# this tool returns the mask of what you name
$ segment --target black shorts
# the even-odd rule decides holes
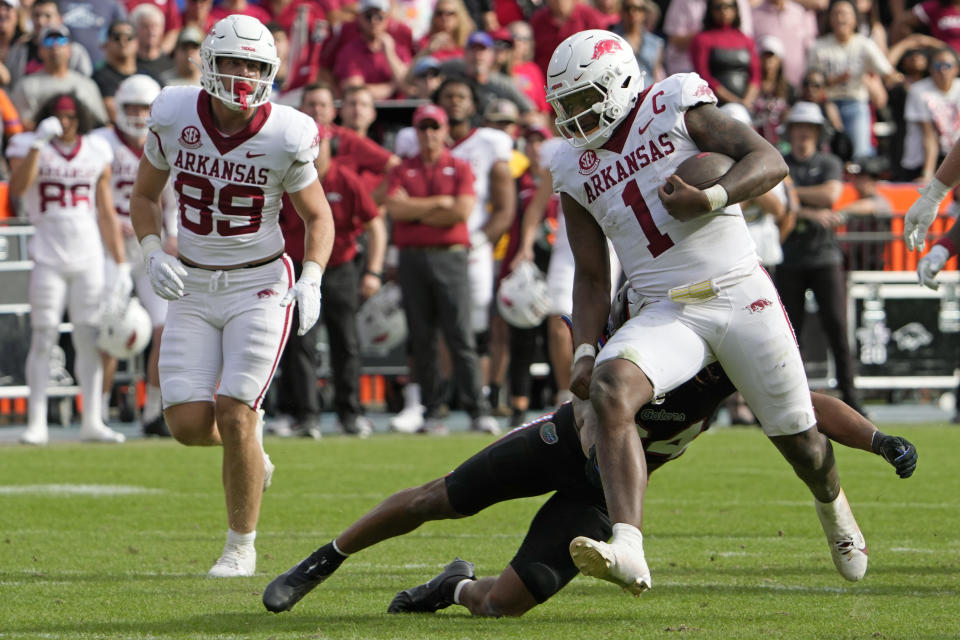
[[[513,431],[467,460],[445,478],[450,504],[459,514],[472,515],[491,505],[508,500],[556,492],[539,510],[511,564],[537,602],[542,603],[566,585],[578,572],[569,555],[569,543],[574,537],[582,535],[605,541],[612,535],[602,491],[588,482],[585,473],[586,461],[574,423],[572,405],[567,403],[558,410]]]

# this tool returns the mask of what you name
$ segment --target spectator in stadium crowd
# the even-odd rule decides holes
[[[916,176],[916,169],[908,170],[902,166],[902,158],[906,152],[905,143],[910,126],[905,117],[906,102],[909,90],[915,83],[929,75],[928,49],[939,49],[939,43],[926,35],[912,34],[890,47],[887,56],[891,63],[901,74],[902,80],[891,85],[888,90],[888,107],[891,120],[899,124],[889,139],[886,153],[892,162],[892,179],[905,182],[912,181]],[[913,152],[915,159],[922,155],[920,137],[916,136],[911,144],[915,146]],[[921,43],[924,39],[936,43],[936,46],[926,47]]]
[[[862,35],[873,40],[884,54],[886,55],[888,51],[888,38],[886,28],[881,20],[879,8],[877,4],[872,0],[855,0],[855,5],[858,15],[857,31]]]
[[[856,199],[844,205],[840,212],[846,219],[846,233],[866,233],[882,235],[890,235],[893,211],[891,203],[878,189],[878,184],[882,177],[888,173],[890,162],[883,155],[850,162],[846,165],[847,180],[853,187],[856,193]],[[846,255],[845,259],[850,269],[873,270],[884,270],[886,241],[875,242],[848,243],[844,248]]]
[[[852,149],[850,140],[846,133],[837,105],[827,99],[827,85],[826,74],[818,69],[810,69],[805,73],[800,92],[800,100],[814,103],[819,107],[824,118],[822,133],[820,141],[822,150],[828,151],[845,161],[850,160],[852,156]]]
[[[343,28],[336,42],[331,65],[332,75],[341,91],[348,86],[367,85],[377,100],[393,98],[401,88],[413,55],[411,42],[412,36],[409,27],[390,17],[391,5],[390,0],[360,0],[354,29]]]
[[[334,22],[326,13],[331,10],[336,3],[319,3],[312,0],[266,0],[258,4],[270,14],[270,20],[279,24],[293,38],[294,25],[302,17],[305,21],[306,30],[308,34],[313,33],[318,26],[318,22]]]
[[[496,0],[464,0],[464,4],[471,19],[478,29],[489,30],[496,29],[499,25],[494,8],[497,3]]]
[[[546,0],[543,6],[534,12],[528,20],[533,33],[534,43],[534,60],[545,77],[550,58],[558,45],[570,35],[588,29],[605,29],[605,17],[600,11],[580,0]]]
[[[447,79],[455,79],[470,84],[476,97],[473,125],[478,126],[482,120],[482,114],[488,103],[495,98],[503,98],[513,101],[524,116],[533,113],[533,104],[518,88],[511,78],[494,70],[495,55],[494,50],[495,44],[493,39],[487,32],[477,31],[469,36],[465,52],[462,60],[449,60],[441,63],[441,72]]]
[[[184,26],[191,25],[200,29],[202,33],[206,34],[214,23],[211,19],[211,13],[213,5],[213,0],[185,0],[185,8],[183,18],[183,22]]]
[[[620,21],[620,14],[621,4],[620,0],[591,0],[590,4],[600,12],[604,17],[605,24],[603,28],[610,29]]]
[[[4,61],[10,74],[9,86],[14,89],[22,77],[42,70],[45,65],[40,55],[43,35],[48,28],[64,27],[57,0],[35,0],[30,9],[30,17],[33,31],[31,36],[25,38],[12,45]],[[91,76],[93,69],[89,54],[82,45],[69,41],[68,45],[67,68],[87,77]],[[64,28],[57,31],[69,35],[69,29]]]
[[[782,46],[781,56],[784,75],[788,84],[796,90],[800,87],[805,69],[807,55],[818,35],[818,30],[816,12],[803,3],[792,0],[763,0],[760,4],[752,8],[751,15],[753,26],[753,36],[759,44],[764,37],[771,36],[779,39]],[[823,7],[827,6],[824,0]]]
[[[246,0],[221,0],[221,2],[215,4],[210,13],[210,19],[216,22],[229,15],[245,15],[255,18],[265,25],[272,20],[269,11],[257,4],[251,3]]]
[[[533,31],[528,23],[521,21],[517,21],[509,24],[507,28],[512,38],[512,48],[505,74],[510,76],[516,86],[532,103],[536,111],[547,114],[552,113],[545,100],[545,83],[544,74],[533,60]]]
[[[468,36],[476,30],[476,26],[470,16],[461,0],[437,0],[431,17],[428,32],[416,43],[417,59],[429,56],[441,61],[449,59],[462,57]]]
[[[824,122],[823,114],[815,104],[801,101],[794,105],[786,119],[787,135],[791,148],[786,160],[800,203],[795,227],[783,243],[783,261],[775,273],[777,289],[802,349],[806,291],[812,291],[817,303],[820,323],[833,355],[838,389],[844,401],[861,413],[858,394],[853,381],[853,364],[847,334],[846,296],[842,256],[835,229],[844,223],[844,217],[832,209],[842,192],[843,166],[838,157],[819,151],[818,144]]]
[[[19,29],[19,0],[1,0],[0,5],[0,87],[10,87],[10,73],[5,62],[12,45],[22,34]]]
[[[95,82],[89,77],[69,68],[69,61],[73,54],[68,29],[63,26],[53,26],[45,29],[41,35],[38,53],[43,64],[42,68],[23,77],[16,83],[11,98],[26,128],[32,129],[36,121],[36,115],[39,108],[50,96],[66,92],[73,93],[78,101],[84,105],[97,123],[102,124],[109,120],[102,98]]]
[[[341,101],[340,114],[340,119],[343,127],[353,131],[363,138],[368,138],[370,128],[377,119],[377,113],[373,96],[370,90],[365,86],[355,86],[345,90]]]
[[[425,410],[423,432],[444,435],[447,431],[439,416],[441,401],[437,372],[437,333],[441,333],[449,351],[454,369],[454,380],[461,404],[471,417],[471,430],[499,432],[496,420],[490,416],[481,389],[481,376],[472,329],[470,291],[467,260],[470,238],[467,223],[476,202],[473,174],[467,162],[454,157],[446,147],[449,128],[447,112],[434,103],[417,107],[413,119],[419,150],[415,156],[408,158],[390,171],[386,208],[393,222],[393,242],[399,249],[398,275],[409,332],[415,377],[420,386]]]
[[[441,72],[440,63],[435,58],[429,56],[418,59],[412,66],[404,92],[408,97],[429,100],[439,87],[444,78]]]
[[[128,13],[141,4],[147,3],[155,5],[163,12],[164,18],[164,34],[162,42],[162,49],[166,52],[172,52],[174,48],[176,40],[183,25],[183,16],[181,16],[181,9],[190,1],[182,2],[178,2],[174,0],[125,0]]]
[[[103,424],[101,396],[103,370],[97,348],[101,303],[104,298],[104,249],[119,268],[111,296],[117,299],[127,296],[132,286],[119,225],[110,192],[111,148],[91,133],[94,119],[82,102],[69,93],[55,92],[44,99],[37,113],[39,123],[35,131],[15,136],[7,150],[12,172],[9,191],[14,198],[24,197],[24,206],[35,229],[30,251],[34,266],[30,276],[31,344],[25,367],[30,394],[27,429],[19,436],[22,443],[44,446],[48,442],[47,399],[51,354],[59,335],[59,326],[66,308],[74,327],[71,337],[77,355],[75,367],[83,398],[81,439],[119,444],[125,437]]]
[[[199,52],[204,36],[196,26],[186,25],[179,32],[173,52],[173,68],[161,73],[161,85],[166,86],[181,86],[186,85],[199,86],[201,81],[201,74]]]
[[[334,124],[337,115],[332,89],[327,85],[320,83],[314,83],[303,88],[300,110],[313,118],[318,125],[329,126],[332,130],[331,148],[340,165],[350,169],[359,175],[379,205],[386,187],[385,175],[394,167],[400,164],[400,160],[397,156],[370,139],[361,136],[347,128]]]
[[[636,58],[641,70],[645,73],[645,81],[649,84],[662,80],[666,75],[663,67],[665,42],[661,37],[646,28],[652,0],[622,0],[620,7],[619,21],[611,26],[611,30],[624,38],[633,48]]]
[[[321,125],[317,169],[333,214],[335,232],[333,249],[320,287],[323,301],[322,319],[327,329],[334,395],[334,409],[337,415],[337,430],[347,434],[366,437],[374,430],[371,421],[365,417],[359,401],[360,353],[356,324],[356,314],[360,298],[367,299],[379,289],[383,276],[383,263],[386,246],[386,227],[377,207],[367,189],[356,174],[331,156],[330,142],[333,135],[331,127]],[[291,432],[315,438],[321,437],[320,410],[317,394],[316,326],[302,336],[297,332],[296,317],[280,365],[280,394],[293,420]],[[287,252],[298,275],[302,267],[304,225],[286,197],[280,214]],[[366,235],[366,249],[361,269],[358,240],[361,235]]]
[[[289,74],[290,50],[290,39],[285,29],[277,22],[271,21],[264,24],[274,37],[277,55],[280,62],[280,66],[274,79],[274,92],[279,94],[283,87],[287,86]]]
[[[907,96],[904,115],[907,125],[907,131],[904,143],[904,153],[901,164],[905,171],[914,171],[913,177],[925,184],[932,180],[936,170],[960,136],[960,81],[957,81],[958,69],[957,55],[949,48],[942,48],[929,53],[930,77],[918,81],[912,85]]]
[[[783,60],[784,45],[776,36],[768,35],[761,38],[758,43],[760,57],[761,73],[760,90],[751,110],[753,125],[765,139],[776,145],[780,138],[779,130],[783,119],[795,98],[795,91],[784,75]]]
[[[149,75],[159,82],[163,72],[167,71],[173,67],[172,58],[163,50],[163,44],[165,19],[162,11],[155,5],[148,3],[137,5],[131,12],[130,19],[134,26],[137,37],[137,72]]]
[[[69,9],[63,17],[63,24],[69,28],[74,42],[81,45],[89,55],[93,69],[97,68],[103,60],[104,52],[101,45],[104,32],[112,22],[126,18],[126,9],[122,1],[116,0],[70,0],[66,5]]]
[[[708,6],[713,0],[673,0],[669,5],[664,16],[663,31],[668,36],[665,58],[666,74],[671,74],[694,71],[693,61],[690,56],[690,45],[694,36],[702,30],[704,20],[707,15]],[[749,0],[736,0],[740,17],[739,30],[749,37],[753,37],[752,17]]]
[[[137,73],[137,40],[133,24],[124,19],[111,23],[106,32],[106,40],[103,45],[105,53],[103,64],[94,71],[92,78],[97,85],[102,97],[111,121],[115,121],[114,96],[118,87],[123,80]]]
[[[871,117],[868,87],[864,77],[869,73],[876,73],[886,82],[898,81],[899,75],[874,41],[856,32],[857,13],[852,0],[833,0],[829,10],[830,31],[816,40],[815,45],[808,54],[808,67],[824,70],[827,82],[826,90],[827,98],[838,106],[844,130],[850,138],[853,157],[865,157],[876,154],[871,141]],[[883,87],[878,84],[874,89],[885,93]]]
[[[960,0],[925,0],[915,4],[909,9],[899,13],[891,29],[893,42],[895,42],[915,32],[929,32],[929,35],[955,51],[960,50]]]
[[[693,37],[689,46],[689,53],[694,69],[708,84],[717,96],[720,104],[732,102],[740,103],[751,109],[759,91],[761,77],[759,59],[754,41],[740,30],[741,18],[736,0],[709,0],[707,10],[704,16],[702,30]]]

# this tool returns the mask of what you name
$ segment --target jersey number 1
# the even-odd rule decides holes
[[[626,183],[622,193],[624,204],[631,208],[648,242],[647,247],[654,259],[675,245],[669,235],[661,233],[654,221],[650,211],[635,180]]]
[[[214,229],[212,204],[216,203],[218,212],[226,215],[247,218],[249,223],[233,227],[230,220],[221,219],[216,222],[216,233],[221,236],[234,236],[254,233],[260,228],[264,203],[264,195],[261,187],[238,184],[228,184],[221,188],[218,195],[214,184],[204,177],[181,172],[175,181],[174,188],[178,197],[181,224],[186,229],[198,235],[210,235]],[[192,220],[187,215],[187,207],[193,208],[199,214],[199,220]],[[196,191],[198,195],[187,194],[183,187],[189,187]],[[247,200],[248,204],[241,205],[235,204],[238,199],[242,201]]]

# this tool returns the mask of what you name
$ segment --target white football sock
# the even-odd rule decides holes
[[[28,426],[38,428],[47,426],[47,388],[50,376],[50,361],[52,350],[56,342],[58,333],[56,328],[35,328],[32,332],[31,343],[26,362],[26,376],[29,388]]]
[[[463,579],[459,582],[458,582],[455,588],[453,596],[453,600],[455,604],[461,604],[460,599],[460,595],[462,590],[467,583],[473,582],[473,580],[467,579]]]
[[[146,400],[142,411],[141,418],[142,422],[146,424],[151,422],[159,416],[161,412],[161,391],[159,386],[148,385],[146,392]]]
[[[103,367],[96,345],[98,329],[90,325],[74,325],[72,339],[76,355],[75,366],[83,397],[82,428],[98,428],[103,425],[102,406]]]
[[[256,530],[248,533],[238,533],[231,529],[228,529],[227,538],[227,544],[240,547],[241,546],[253,546],[256,536]]]
[[[421,389],[419,383],[409,382],[404,388],[403,394],[405,403],[404,408],[411,408],[411,409],[419,407],[422,403],[421,398]]]

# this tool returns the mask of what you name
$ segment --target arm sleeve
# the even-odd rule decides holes
[[[299,134],[293,153],[292,163],[283,179],[283,188],[288,193],[295,193],[305,188],[319,178],[314,162],[318,156],[319,136],[316,124],[312,119],[302,114],[297,114],[303,116],[291,123]]]

